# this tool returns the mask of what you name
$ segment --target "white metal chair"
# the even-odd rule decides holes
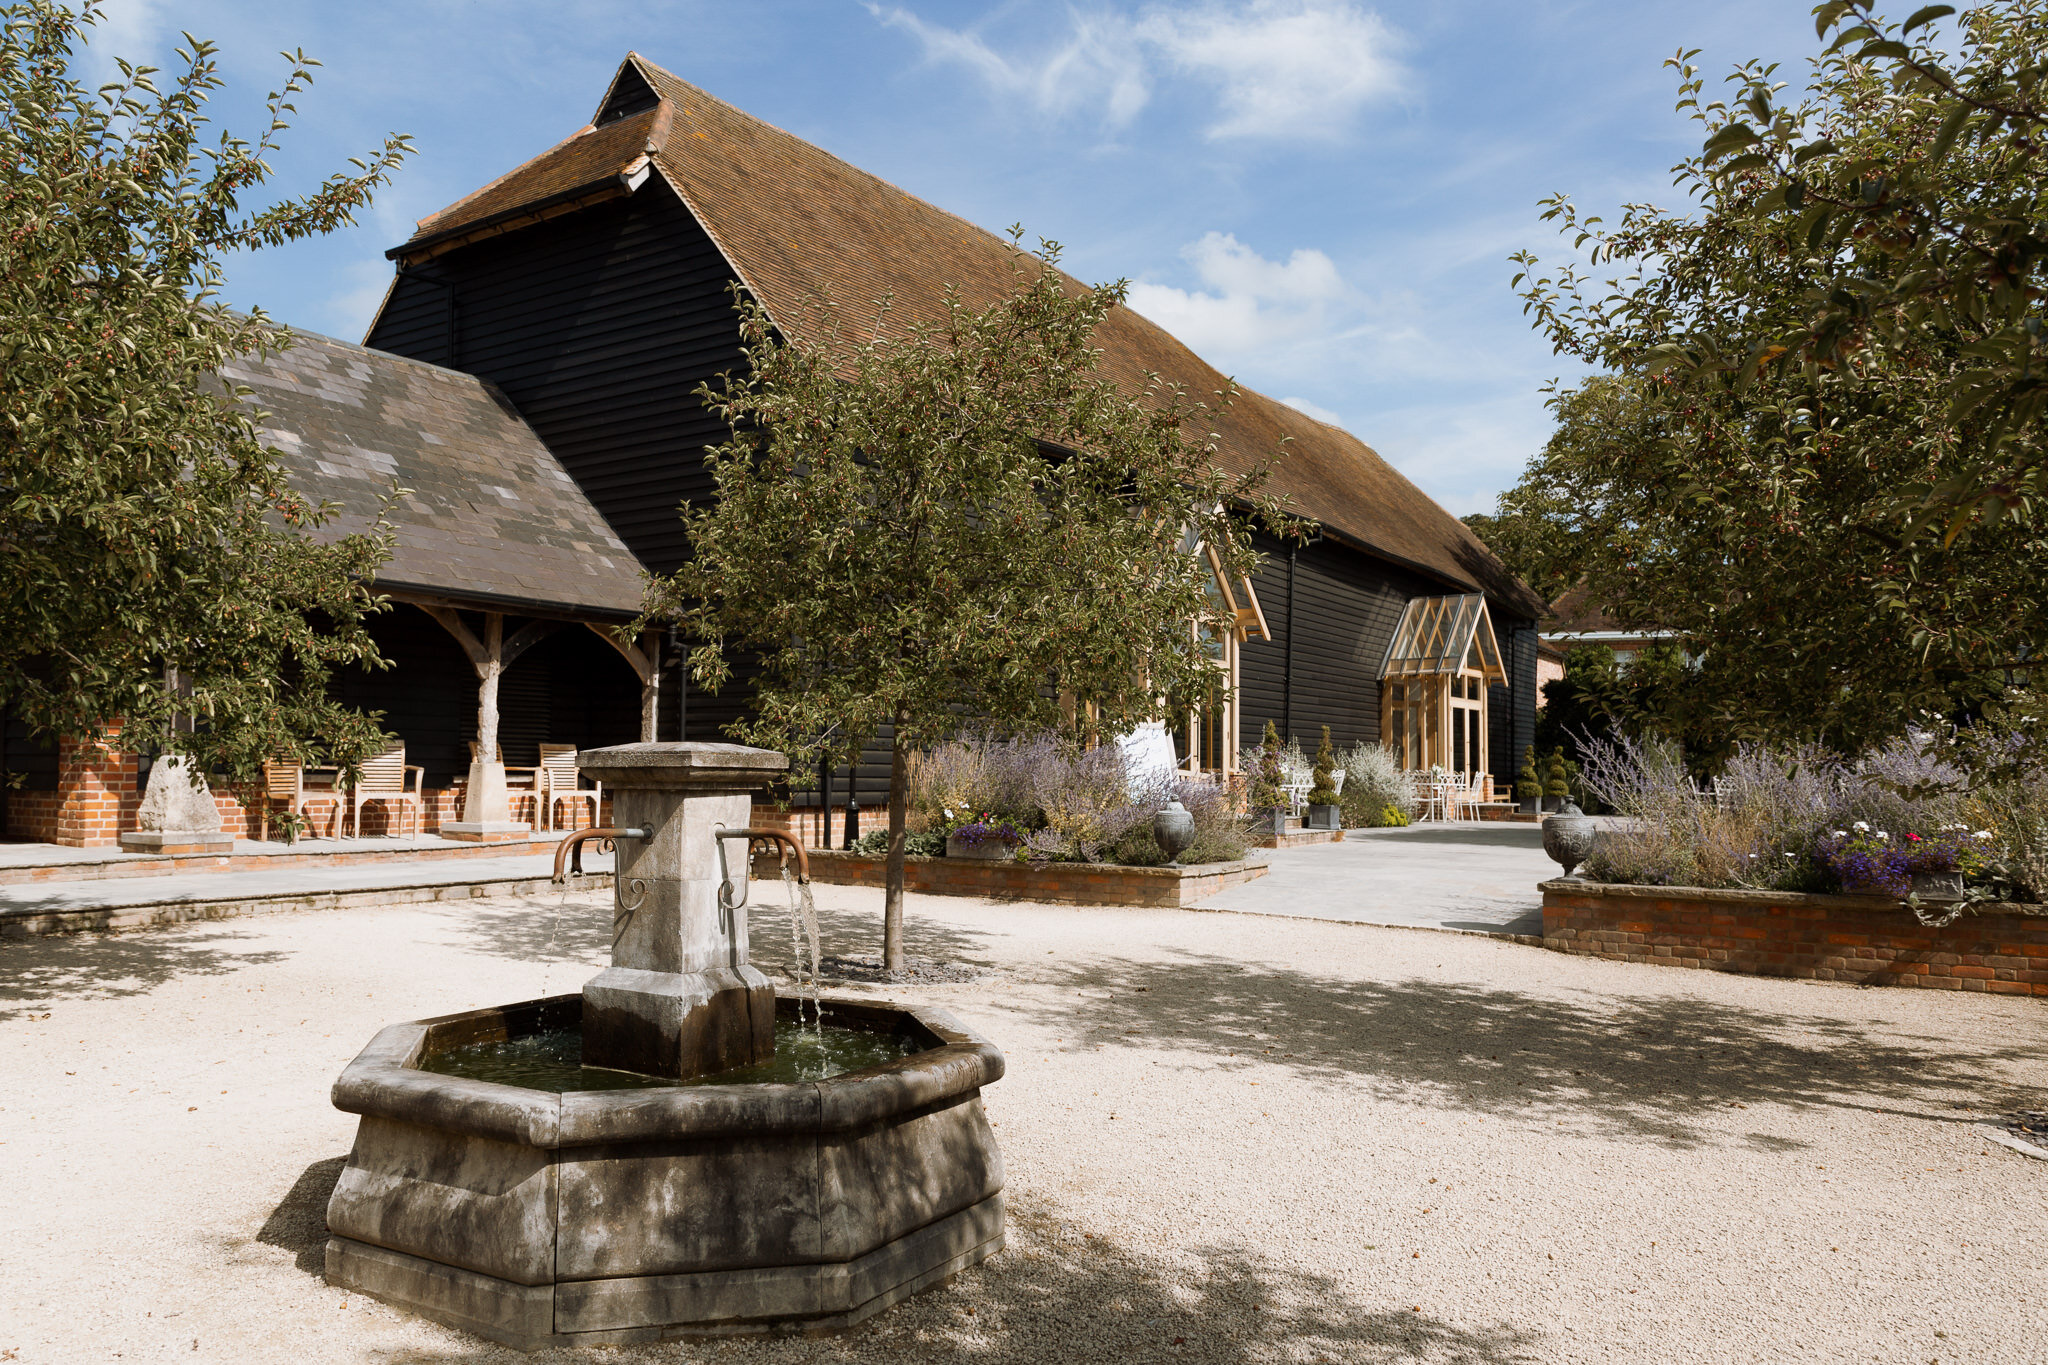
[[[602,796],[602,784],[597,782],[591,790],[580,786],[581,775],[576,765],[577,747],[572,745],[541,744],[537,781],[540,792],[539,825],[544,829],[554,828],[555,809],[557,802],[589,800],[592,826],[598,825]]]
[[[405,764],[406,748],[400,743],[363,762],[356,782],[348,788],[352,825],[357,837],[361,837],[360,816],[363,806],[378,802],[397,803],[401,813],[399,827],[403,829],[402,813],[409,805],[414,815],[414,838],[423,829],[423,768]]]

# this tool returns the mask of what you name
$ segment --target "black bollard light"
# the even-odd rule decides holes
[[[845,820],[844,849],[851,851],[859,838],[860,805],[853,789],[854,781],[850,774],[849,785],[849,798]]]

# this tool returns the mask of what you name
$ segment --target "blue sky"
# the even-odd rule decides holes
[[[96,75],[111,52],[164,64],[182,29],[218,42],[230,88],[215,109],[228,128],[249,129],[259,99],[284,73],[278,50],[301,46],[324,64],[276,167],[275,189],[297,194],[392,130],[413,134],[420,152],[354,230],[235,261],[228,296],[300,327],[357,340],[391,273],[381,251],[409,235],[412,222],[549,146],[585,123],[623,54],[634,49],[740,107],[993,231],[1014,222],[1066,244],[1066,267],[1086,279],[1131,278],[1134,304],[1242,382],[1353,430],[1455,513],[1487,510],[1548,434],[1541,385],[1572,370],[1530,331],[1509,288],[1508,254],[1527,245],[1548,258],[1567,248],[1539,218],[1537,199],[1559,189],[1601,212],[1632,198],[1671,203],[1669,166],[1698,145],[1696,126],[1673,112],[1675,77],[1660,64],[1682,46],[1699,48],[1712,75],[1749,56],[1782,59],[1795,76],[1815,44],[1805,0],[1351,3],[1346,0],[1206,0],[1195,4],[782,0],[711,3],[490,0],[115,0],[90,61]]]

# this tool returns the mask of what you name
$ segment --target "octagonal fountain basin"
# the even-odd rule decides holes
[[[574,994],[386,1027],[335,1084],[335,1106],[361,1116],[355,1144],[328,1207],[327,1281],[522,1350],[570,1344],[622,1344],[684,1336],[830,1330],[847,1327],[990,1256],[1003,1245],[1003,1165],[979,1096],[1005,1069],[1001,1052],[939,1009],[829,998],[821,1002],[823,1033],[795,1037],[801,1000],[777,1000],[777,1060],[684,1083],[580,1066],[581,997]]]

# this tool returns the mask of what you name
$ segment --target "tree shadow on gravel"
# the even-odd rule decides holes
[[[1071,1223],[1052,1209],[1012,1207],[1007,1249],[989,1261],[838,1336],[757,1341],[700,1341],[593,1351],[556,1349],[527,1356],[472,1340],[467,1351],[390,1351],[370,1357],[384,1365],[444,1362],[448,1365],[552,1365],[567,1361],[816,1363],[915,1360],[921,1364],[1057,1365],[1061,1362],[1188,1362],[1199,1365],[1427,1362],[1431,1365],[1525,1365],[1538,1359],[1539,1335],[1502,1322],[1479,1327],[1451,1323],[1386,1296],[1238,1248],[1194,1248],[1173,1256],[1140,1253]]]
[[[236,950],[234,945],[250,936],[233,930],[165,930],[133,934],[100,934],[36,937],[0,945],[0,1021],[29,1017],[54,1004],[142,996],[175,979],[192,976],[222,976],[244,968],[278,962],[290,956],[289,952],[265,949]]]
[[[424,904],[419,907],[447,924],[446,944],[463,950],[514,961],[541,963],[567,963],[608,960],[612,919],[612,894],[611,890],[576,890],[565,898],[558,893],[515,897],[486,897]]]
[[[324,1215],[348,1157],[339,1156],[312,1163],[301,1173],[290,1190],[265,1221],[255,1240],[294,1253],[294,1263],[301,1272],[318,1277],[324,1276],[325,1248],[328,1235]]]
[[[540,963],[609,962],[612,893],[608,890],[575,892],[565,901],[555,894],[514,898],[483,898],[421,906],[448,922],[447,943],[461,949],[511,960]],[[780,882],[756,879],[750,897],[750,959],[766,973],[787,973],[791,964],[789,914]],[[992,965],[982,945],[993,935],[912,915],[907,917],[907,945],[911,956],[988,968]],[[881,945],[880,891],[875,891],[873,911],[819,908],[824,955],[878,953]]]
[[[1735,1006],[1689,996],[1557,997],[1454,981],[1365,981],[1182,952],[1164,961],[1102,960],[1045,969],[1059,990],[1007,999],[1006,1007],[1080,1035],[1080,1041],[1144,1047],[1148,1042],[1291,1069],[1300,1075],[1367,1087],[1416,1103],[1534,1121],[1590,1122],[1610,1133],[1686,1148],[1710,1141],[1705,1115],[1758,1103],[1923,1117],[1964,1097],[1996,1108],[2030,1092],[2001,1078],[1999,1064],[2039,1057],[2039,1037],[2016,1036],[2000,1047],[1914,1037],[1830,1015],[1853,997],[1825,992],[1811,1016]]]

